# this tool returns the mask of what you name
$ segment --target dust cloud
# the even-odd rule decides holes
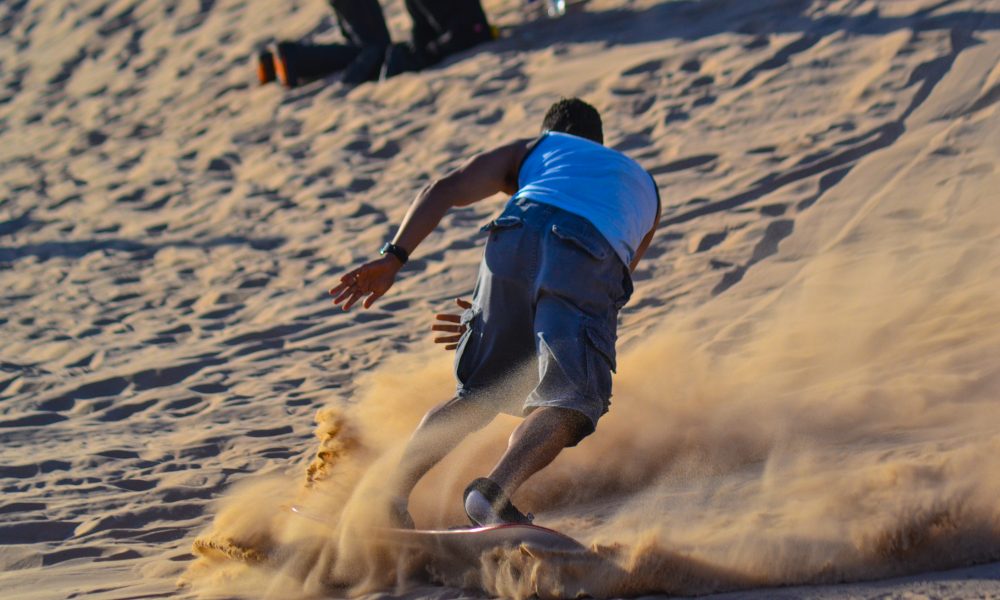
[[[596,433],[525,485],[514,500],[545,523],[594,547],[588,558],[526,547],[495,550],[482,557],[477,568],[450,572],[430,568],[437,581],[511,597],[617,596],[659,592],[688,594],[770,585],[861,580],[1000,558],[1000,410],[997,402],[1000,299],[996,283],[998,250],[974,239],[957,247],[877,253],[885,238],[861,255],[854,246],[836,247],[809,261],[789,283],[705,339],[695,338],[696,316],[671,323],[623,351],[612,407]],[[403,357],[369,375],[361,398],[344,410],[327,409],[317,414],[319,448],[303,482],[251,482],[224,501],[212,528],[195,545],[200,557],[187,576],[199,589],[271,589],[273,598],[338,589],[347,595],[388,588],[400,592],[429,577],[426,563],[379,543],[371,531],[386,524],[381,484],[390,476],[402,444],[425,410],[448,395],[451,375],[444,358]],[[410,507],[419,526],[434,527],[462,524],[460,489],[497,459],[516,420],[503,416],[468,440],[417,487]],[[297,502],[319,518],[307,519],[281,508]]]

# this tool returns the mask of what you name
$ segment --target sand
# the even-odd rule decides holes
[[[23,0],[0,3],[0,589],[4,598],[295,598],[398,594],[410,597],[720,595],[725,598],[984,598],[1000,596],[1000,273],[1000,118],[1000,4],[989,0],[681,0],[594,0],[558,21],[525,22],[515,0],[484,2],[504,37],[423,72],[346,90],[333,78],[290,91],[255,84],[252,52],[277,37],[338,38],[325,2]],[[429,574],[408,558],[377,550],[349,524],[378,522],[379,485],[423,411],[452,393],[450,355],[430,342],[431,315],[470,293],[484,240],[477,229],[504,205],[501,196],[451,213],[418,250],[391,292],[368,312],[341,313],[325,295],[343,270],[375,254],[421,186],[481,149],[536,133],[545,108],[561,95],[580,95],[603,111],[608,144],[633,156],[656,177],[664,201],[661,227],[635,277],[637,293],[622,315],[614,401],[598,432],[526,484],[514,500],[538,518],[595,548],[599,565],[519,547],[485,556],[479,568]],[[462,523],[459,492],[494,461],[516,420],[505,417],[470,439],[415,490],[412,509],[421,527]],[[298,519],[281,507],[297,501],[329,515],[329,528]],[[383,2],[395,38],[404,39],[409,24],[401,1]]]

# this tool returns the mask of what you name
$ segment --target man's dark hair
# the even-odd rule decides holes
[[[603,145],[603,131],[601,118],[599,112],[591,105],[578,98],[562,98],[548,109],[543,122],[542,129],[550,131],[567,133],[588,139]]]

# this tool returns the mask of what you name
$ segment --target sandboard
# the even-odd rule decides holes
[[[490,526],[436,530],[377,528],[370,531],[370,535],[387,544],[427,551],[439,557],[448,556],[469,558],[478,557],[480,553],[496,548],[526,545],[564,552],[590,552],[587,548],[573,538],[552,529],[530,524],[499,524]],[[328,520],[298,505],[290,505],[289,510],[294,514],[333,527]]]

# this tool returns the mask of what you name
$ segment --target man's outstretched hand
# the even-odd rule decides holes
[[[450,335],[433,338],[435,343],[445,344],[445,350],[455,350],[462,335],[466,331],[467,326],[461,323],[461,314],[442,313],[434,315],[437,323],[432,326],[432,331],[439,332],[448,332]],[[471,308],[472,304],[464,299],[456,298],[455,301],[458,307],[464,310]]]
[[[347,273],[341,277],[340,284],[328,291],[333,296],[335,305],[343,303],[342,309],[347,311],[360,299],[368,295],[363,304],[364,308],[370,308],[374,302],[387,292],[394,282],[396,276],[403,264],[393,255],[388,255],[367,263]]]

